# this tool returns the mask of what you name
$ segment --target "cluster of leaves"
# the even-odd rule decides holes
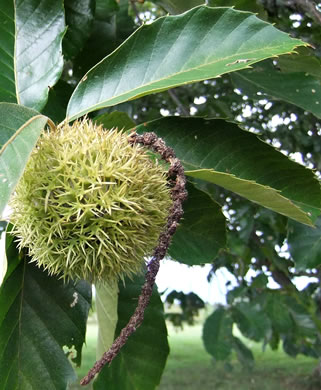
[[[192,292],[186,294],[181,291],[180,292],[173,290],[167,295],[165,300],[166,306],[170,309],[173,305],[177,305],[180,310],[177,310],[174,306],[174,310],[168,311],[166,314],[166,318],[176,327],[183,329],[183,325],[185,322],[190,325],[194,325],[195,321],[199,314],[200,309],[205,308],[205,304],[203,300],[196,294]]]
[[[306,42],[291,38],[263,19],[272,18],[285,31],[294,31],[293,22],[283,22],[294,11],[279,3],[280,12],[272,12],[267,2],[209,0],[205,6],[201,0],[159,0],[142,4],[125,0],[65,0],[28,0],[17,2],[3,1],[0,20],[0,209],[2,213],[21,175],[45,123],[68,121],[87,115],[106,127],[135,128],[137,132],[153,131],[174,149],[186,169],[189,197],[184,206],[184,219],[175,236],[169,251],[171,258],[189,265],[213,263],[213,272],[225,266],[235,277],[239,285],[228,293],[228,306],[218,308],[205,322],[203,337],[206,348],[215,359],[228,359],[232,348],[246,365],[252,362],[252,354],[232,332],[234,322],[246,337],[277,347],[281,339],[288,354],[302,353],[320,357],[319,283],[321,190],[316,174],[286,157],[292,152],[302,151],[304,161],[320,168],[319,146],[314,141],[319,136],[321,111],[320,60],[316,51],[306,48]],[[78,353],[74,360],[79,365],[90,301],[91,285],[81,281],[66,285],[29,263],[27,253],[18,254],[12,237],[7,230],[6,239],[7,272],[0,288],[0,373],[0,388],[65,389],[74,378],[73,370],[61,347],[73,348]],[[105,367],[94,383],[94,390],[105,388],[152,390],[158,386],[168,353],[165,321],[159,296],[156,289],[144,323],[109,367]],[[135,305],[142,281],[138,278],[119,286],[97,286],[97,303],[100,337],[105,347],[126,322]],[[315,20],[302,16],[301,25],[295,30],[296,38],[310,36],[309,42],[320,42]],[[304,291],[298,291],[292,279],[303,274],[319,278],[317,283],[310,283]],[[266,286],[271,277],[281,286],[272,291]],[[282,258],[280,248],[288,243],[288,258]],[[257,275],[251,281],[246,277],[250,269]],[[275,127],[272,120],[279,119],[282,126]],[[274,149],[280,144],[284,154]],[[258,17],[243,10],[258,12]]]

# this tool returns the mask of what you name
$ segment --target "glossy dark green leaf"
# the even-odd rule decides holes
[[[298,70],[295,72],[283,72],[275,68],[271,62],[264,62],[254,67],[253,69],[235,73],[231,76],[234,83],[242,92],[252,98],[257,99],[258,97],[257,93],[262,93],[272,100],[282,100],[295,105],[312,113],[319,118],[321,118],[321,80],[311,75],[307,71],[303,72]],[[296,59],[294,55],[293,60],[293,67]],[[258,98],[262,98],[261,94]]]
[[[94,18],[95,4],[95,0],[65,0],[64,3],[65,10],[66,24],[68,29],[63,41],[63,48],[68,57],[73,58],[80,52],[90,35]]]
[[[155,287],[149,306],[146,310],[143,324],[136,331],[128,340],[126,344],[121,350],[110,366],[105,366],[94,383],[94,390],[128,390],[155,390],[159,384],[169,351],[167,339],[167,331],[165,323],[162,303]],[[121,329],[125,326],[136,307],[138,298],[143,281],[141,277],[136,277],[133,281],[127,280],[125,286],[121,282],[119,285],[118,322],[116,331],[116,335],[120,334]]]
[[[309,337],[314,337],[320,328],[321,327],[321,323],[320,319],[316,316],[311,315],[313,309],[312,302],[306,303],[297,293],[297,296],[286,296],[284,300],[296,326],[295,328],[296,332],[304,336]]]
[[[232,330],[233,322],[230,316],[228,311],[223,307],[219,307],[207,318],[204,324],[203,331],[203,341],[205,348],[209,354],[213,356],[217,360],[223,360],[227,359],[230,355],[232,350],[232,345],[233,339]]]
[[[269,24],[263,22],[252,14],[236,11],[230,8],[212,8],[205,6],[199,6],[179,16],[165,16],[148,25],[143,25],[126,41],[116,50],[89,71],[82,79],[70,100],[67,111],[67,116],[70,121],[89,112],[178,86],[219,76],[223,74],[246,68],[251,64],[273,56],[291,52],[297,45],[305,45],[301,41],[292,39]]]
[[[231,305],[236,301],[240,302],[239,301],[243,300],[246,296],[248,292],[248,290],[247,286],[243,285],[239,285],[241,286],[237,286],[232,289],[228,291],[226,298],[229,305]]]
[[[124,112],[117,111],[113,111],[113,112],[100,115],[94,118],[94,121],[99,125],[103,125],[104,128],[107,129],[117,128],[121,130],[126,130],[124,131],[131,129],[135,127],[135,122]]]
[[[271,330],[271,323],[269,319],[262,309],[260,305],[256,304],[253,302],[242,302],[235,304],[231,310],[233,318],[242,334],[246,337],[255,341],[262,341],[268,334]]]
[[[5,269],[6,271],[2,281],[1,280],[0,287],[2,283],[3,282],[9,278],[12,273],[16,268],[20,262],[22,255],[19,256],[17,250],[14,240],[14,237],[10,234],[9,234],[12,230],[13,225],[9,223],[7,226],[5,238],[5,251],[4,255]],[[7,258],[10,259],[9,265],[7,262]]]
[[[315,228],[306,226],[293,222],[289,222],[288,233],[288,240],[289,250],[297,268],[300,270],[304,270],[313,268],[318,267],[321,263],[321,218],[319,217],[316,222]]]
[[[85,73],[118,47],[136,28],[133,18],[128,13],[129,4],[127,0],[100,0],[96,2],[96,11],[91,34],[83,49],[79,54],[74,61],[74,75],[80,79]]]
[[[252,367],[254,362],[254,356],[251,350],[238,338],[237,337],[233,337],[233,348],[236,352],[238,359],[244,367]]]
[[[172,147],[185,166],[186,175],[214,183],[234,192],[252,201],[305,224],[311,224],[320,213],[321,196],[319,183],[312,171],[292,161],[269,145],[261,141],[255,134],[242,130],[235,124],[220,120],[207,120],[199,118],[188,118],[169,117],[149,122],[137,127],[138,132],[153,131],[159,136],[163,138],[168,145]]]
[[[0,103],[0,216],[9,200],[9,198],[22,174],[31,152],[35,145],[40,134],[47,122],[48,118],[39,114],[35,111],[12,103]]]
[[[95,15],[97,17],[101,20],[107,19],[116,12],[119,11],[119,5],[117,0],[96,0],[96,4]]]
[[[62,2],[50,0],[29,0],[23,1],[1,0],[0,28],[0,97],[2,101],[18,103],[40,111],[46,103],[49,88],[54,85],[61,75],[63,64],[63,59],[61,51],[61,43],[65,28],[64,21],[64,13]]]
[[[5,253],[3,253],[4,243],[2,240],[3,240],[6,233],[6,231],[8,223],[7,221],[0,220],[0,288],[1,286],[3,281],[6,273],[7,271],[7,261]]]
[[[321,59],[316,56],[313,50],[305,47],[301,47],[296,49],[297,54],[284,55],[276,59],[276,63],[278,68],[284,73],[293,73],[302,72],[309,75],[321,80]]]
[[[221,210],[221,206],[217,203],[206,193],[196,188],[191,184],[187,184],[188,198],[183,204],[184,214],[183,218],[174,236],[168,252],[171,257],[179,262],[191,265],[196,265],[206,263],[211,263],[217,255],[218,251],[226,245],[226,235],[225,218]]]
[[[251,286],[251,287],[255,288],[262,289],[266,287],[268,283],[268,277],[264,274],[262,273],[252,279]]]
[[[54,87],[50,89],[48,100],[45,107],[43,108],[42,113],[52,120],[53,122],[57,124],[61,122],[65,119],[66,111],[66,107],[73,90],[72,86],[68,83],[60,79]]]
[[[0,3],[1,8],[0,17],[0,101],[3,101],[15,103],[17,102],[15,82],[14,57],[14,53],[15,37],[14,33],[15,29],[14,16],[14,2],[9,0],[2,0]]]
[[[290,331],[293,327],[294,323],[287,306],[282,296],[276,292],[269,295],[266,307],[266,311],[272,323],[273,328],[279,333],[285,334]]]
[[[272,331],[272,335],[271,335],[268,343],[272,350],[273,351],[277,351],[279,347],[280,341],[280,337],[278,332],[274,329]]]
[[[260,16],[264,16],[265,12],[263,7],[260,2],[251,0],[208,0],[207,3],[209,6],[216,7],[232,7],[232,6],[239,10],[250,11],[254,13],[258,13]]]
[[[184,12],[192,8],[205,3],[205,1],[201,0],[154,0],[153,2],[161,6],[168,12],[171,14],[179,14]]]
[[[79,365],[81,361],[81,351],[85,338],[86,324],[91,298],[91,286],[83,281],[65,284],[62,280],[49,276],[33,264],[27,263],[27,259],[23,258],[5,281],[0,290],[0,390],[20,390],[24,389],[33,390],[45,389],[52,390],[66,390],[67,384],[76,379],[73,369],[62,347],[73,351],[69,357]],[[9,264],[15,259],[9,259]]]

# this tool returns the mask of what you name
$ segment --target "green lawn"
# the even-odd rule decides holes
[[[318,390],[320,386],[312,387],[309,378],[318,361],[301,356],[295,359],[289,358],[282,350],[276,353],[269,350],[263,352],[260,345],[253,343],[256,362],[254,369],[250,371],[243,370],[239,363],[233,358],[233,370],[226,370],[223,363],[214,364],[204,349],[200,338],[201,334],[201,324],[191,327],[185,326],[184,331],[177,331],[169,324],[169,340],[171,351],[159,390]],[[95,350],[96,324],[89,324],[87,332],[87,345],[83,351],[83,366],[77,370],[79,377],[84,376],[95,360]],[[75,390],[92,388],[74,385],[70,389]]]

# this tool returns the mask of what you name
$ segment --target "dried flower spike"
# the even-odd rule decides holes
[[[112,345],[94,365],[87,375],[80,381],[81,385],[87,385],[102,369],[106,364],[110,364],[118,354],[120,350],[126,343],[128,339],[137,329],[143,322],[145,310],[149,303],[155,281],[160,264],[160,260],[164,257],[170,244],[173,235],[183,214],[182,202],[186,199],[187,195],[185,188],[186,180],[183,167],[173,150],[165,145],[164,141],[153,133],[145,133],[141,135],[133,133],[130,140],[132,144],[140,143],[158,153],[162,159],[170,164],[168,175],[170,179],[172,203],[167,220],[166,226],[160,235],[157,246],[153,253],[152,258],[148,264],[145,278],[145,282],[142,288],[135,311],[127,324],[122,330],[120,334],[114,341]]]

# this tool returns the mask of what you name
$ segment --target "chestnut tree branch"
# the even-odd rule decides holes
[[[313,0],[287,0],[286,3],[287,5],[298,8],[299,9],[303,12],[305,12],[309,14],[309,15],[316,23],[321,24],[321,14],[318,10],[316,4]]]

